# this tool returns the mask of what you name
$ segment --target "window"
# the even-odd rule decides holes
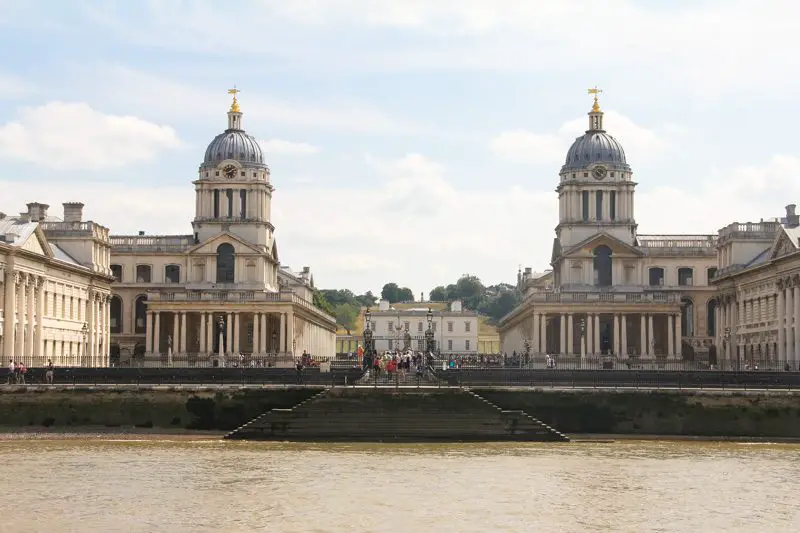
[[[410,329],[410,323],[407,321],[405,321],[404,324],[404,329],[407,333]]]
[[[693,286],[693,269],[688,267],[683,267],[678,269],[678,284],[681,286]]]
[[[432,331],[435,332],[437,331],[437,324],[436,322],[432,322]]]
[[[134,332],[137,334],[144,334],[146,331],[146,305],[147,295],[139,295],[135,301],[135,319]]]
[[[447,331],[449,332],[453,332],[453,323],[452,321],[448,321],[447,326]]]
[[[582,191],[582,221],[588,221],[589,217],[589,191]]]
[[[120,297],[115,295],[111,298],[110,305],[110,332],[113,334],[122,332],[122,322],[123,318],[122,301]]]
[[[241,171],[240,175],[243,177],[245,176],[245,171]],[[244,157],[244,153],[242,153],[241,156]]]
[[[123,274],[123,268],[121,265],[113,264],[111,266],[111,272],[116,282],[122,282]]]
[[[180,283],[180,265],[167,265],[165,268],[165,283]]]
[[[247,191],[243,188],[240,192],[240,218],[245,219],[247,218]],[[244,172],[241,173],[244,175]]]
[[[393,350],[393,346],[394,344],[393,339],[389,339],[388,342],[388,350]]]
[[[388,321],[387,324],[387,331],[393,331],[393,321]]]
[[[448,351],[452,351],[453,349],[453,341],[451,340],[449,340],[447,341]]]
[[[649,286],[664,286],[664,269],[659,267],[650,267],[649,270]]]
[[[611,191],[609,198],[609,204],[610,210],[609,217],[612,221],[616,220],[616,191]],[[613,177],[613,172],[612,175]]]
[[[584,178],[588,178],[589,175],[588,172],[585,172],[583,176]]]
[[[694,322],[694,316],[693,301],[689,298],[681,298],[681,332],[683,337],[694,337],[694,332],[693,328]]]
[[[137,283],[151,283],[151,265],[136,265],[136,279]]]
[[[417,330],[418,332],[422,332],[423,330],[423,324],[422,322],[418,322]]]
[[[469,321],[465,321],[465,332],[470,332],[471,330],[471,322]]]
[[[596,214],[595,219],[598,220],[603,220],[603,191],[599,190],[595,192],[595,210]]]
[[[470,340],[465,340],[465,350],[468,351],[470,350]]]
[[[217,266],[216,279],[217,283],[233,283],[235,280],[235,264],[234,247],[228,243],[221,243],[217,249]]]
[[[219,176],[220,175],[219,171],[216,171],[215,174],[215,176]]]
[[[214,218],[220,218],[219,206],[220,208],[220,192],[217,188],[213,192],[213,214]]]
[[[716,315],[717,303],[716,299],[710,299],[707,305],[707,335],[712,337],[716,335]]]
[[[611,171],[613,172],[610,172],[610,177],[613,177],[611,178],[615,177],[615,172]]]
[[[717,267],[711,267],[707,269],[707,278],[709,284],[716,275],[717,271]]]
[[[594,286],[611,286],[613,281],[612,276],[612,251],[607,245],[599,245],[594,251],[593,267],[594,271]]]
[[[572,179],[575,179],[576,177],[576,173],[572,173]]]

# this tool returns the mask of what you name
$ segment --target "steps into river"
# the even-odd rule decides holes
[[[459,389],[443,389],[334,388],[325,390],[290,409],[274,409],[259,416],[224,437],[228,439],[294,441],[387,442],[450,442],[535,441],[568,442],[569,437],[520,410],[504,410],[471,391]]]

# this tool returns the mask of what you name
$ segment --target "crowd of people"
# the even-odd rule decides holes
[[[22,362],[18,361],[16,362],[12,359],[10,359],[7,369],[8,370],[7,381],[7,385],[18,384],[26,384],[26,376],[28,372],[27,366]],[[53,384],[54,376],[54,366],[51,360],[48,360],[47,366],[45,368],[45,380],[47,384]]]

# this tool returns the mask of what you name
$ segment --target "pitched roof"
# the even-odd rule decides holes
[[[36,222],[25,222],[17,217],[7,217],[0,220],[0,236],[5,237],[5,243],[17,247],[22,246],[35,231],[38,225]]]

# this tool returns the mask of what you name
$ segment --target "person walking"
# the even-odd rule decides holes
[[[46,383],[49,385],[53,385],[54,379],[54,366],[52,362],[52,360],[48,360],[48,365],[47,363],[45,378],[46,376]]]
[[[10,385],[13,383],[16,383],[16,367],[12,358],[10,361],[9,359],[8,371],[7,384]]]

